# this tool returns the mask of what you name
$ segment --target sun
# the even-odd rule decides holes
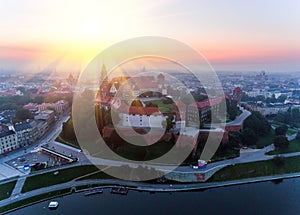
[[[106,34],[109,29],[109,24],[103,20],[102,21],[100,17],[92,16],[85,16],[87,17],[83,17],[79,25],[79,32],[81,39],[82,40],[87,41],[87,42],[91,40],[94,41],[101,38],[102,37]]]

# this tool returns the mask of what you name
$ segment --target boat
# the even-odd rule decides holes
[[[207,162],[203,160],[198,160],[198,165],[197,166],[193,165],[192,166],[193,169],[205,169],[207,165]]]
[[[103,189],[101,188],[94,188],[96,189],[92,189],[88,191],[83,195],[87,196],[97,194],[103,193]]]
[[[49,209],[56,209],[58,207],[59,203],[56,201],[51,201],[48,206]]]
[[[111,189],[111,193],[116,194],[127,195],[128,191],[128,188],[124,187],[114,187]]]

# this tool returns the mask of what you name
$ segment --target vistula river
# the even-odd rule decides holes
[[[70,215],[115,214],[140,214],[144,215],[153,214],[239,214],[294,214],[292,215],[300,214],[300,178],[294,178],[292,179],[287,179],[280,183],[276,184],[272,182],[263,182],[210,189],[202,191],[163,193],[158,192],[154,193],[133,191],[129,190],[128,195],[111,194],[109,189],[104,189],[103,194],[98,194],[90,196],[84,196],[84,192],[68,195],[63,197],[55,198],[60,204],[57,210],[50,211],[47,207],[50,200],[38,203],[10,213],[10,215],[38,215],[49,214]]]

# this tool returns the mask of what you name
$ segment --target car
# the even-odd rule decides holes
[[[58,207],[59,203],[56,201],[51,201],[48,206],[49,209],[56,209]]]

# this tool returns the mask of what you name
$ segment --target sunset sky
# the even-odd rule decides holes
[[[163,0],[155,1],[133,0],[123,1],[119,0],[69,1],[54,0],[50,1],[30,0],[22,1],[18,0],[2,1],[0,9],[0,27],[1,31],[0,44],[0,69],[39,70],[51,65],[60,70],[71,68],[83,67],[93,56],[114,43],[137,36],[161,36],[173,38],[188,44],[203,54],[216,70],[241,71],[255,71],[264,70],[272,72],[279,72],[300,71],[300,0],[254,0],[250,1],[232,0],[187,0]]]

